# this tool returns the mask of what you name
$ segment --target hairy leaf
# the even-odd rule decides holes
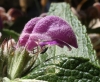
[[[73,57],[69,57],[67,58],[63,56],[62,57],[60,56],[59,58],[59,56],[54,58],[53,58],[44,63],[43,63],[42,67],[40,66],[39,66],[36,68],[29,74],[25,77],[23,78],[28,78],[33,79],[33,78],[37,79],[44,80],[51,82],[79,82],[77,81],[82,82],[99,82],[100,80],[99,78],[100,72],[99,73],[100,69],[99,68],[90,63],[88,59],[86,59],[79,57],[81,58],[77,57],[79,58]],[[56,62],[55,59],[55,58],[56,58]]]

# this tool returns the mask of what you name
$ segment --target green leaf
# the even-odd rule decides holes
[[[99,78],[100,65],[97,59],[96,60],[96,55],[92,45],[90,39],[87,34],[85,26],[83,26],[77,18],[77,17],[74,16],[70,9],[70,6],[68,4],[64,3],[52,3],[48,14],[58,16],[62,18],[72,26],[72,28],[76,35],[78,44],[78,49],[76,49],[72,47],[72,49],[70,52],[67,47],[61,48],[57,46],[52,47],[48,49],[46,53],[42,54],[39,54],[38,58],[33,67],[33,70],[26,76],[23,78],[28,78],[44,80],[51,82],[79,82],[77,81],[82,82],[95,82],[100,81]]]
[[[13,80],[8,79],[10,78],[4,77],[3,80],[4,81],[0,80],[0,82],[47,82],[47,81],[40,80],[30,79],[22,79],[18,78]]]
[[[19,35],[18,33],[12,30],[7,29],[3,29],[2,32],[2,40],[4,40],[6,38],[10,38],[10,37],[16,40],[18,39]]]
[[[100,74],[100,68],[99,68],[96,66],[95,66],[89,62],[89,59],[85,59],[80,57],[81,58],[77,57],[67,57],[69,58],[62,56],[58,56],[58,57],[53,58],[42,64],[44,65],[40,66],[39,66],[36,68],[29,74],[25,77],[23,78],[28,78],[33,79],[33,78],[41,80],[45,80],[51,82],[79,82],[77,81],[82,82],[99,82],[100,80],[99,76]],[[55,58],[56,58],[56,62],[55,59]]]

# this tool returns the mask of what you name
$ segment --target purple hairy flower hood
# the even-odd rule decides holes
[[[25,46],[27,50],[31,51],[32,49],[33,51],[34,47],[39,46],[44,47],[42,46],[50,45],[48,46],[57,45],[61,47],[67,46],[70,50],[71,49],[70,45],[76,48],[78,48],[76,37],[70,25],[64,20],[56,16],[47,16],[45,17],[37,17],[30,20],[25,26],[19,38],[19,40],[17,44],[19,46]]]

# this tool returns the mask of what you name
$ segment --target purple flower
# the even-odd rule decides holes
[[[25,25],[25,26],[19,38],[19,40],[17,46],[21,45],[19,46],[25,46],[26,43],[28,39],[30,34],[31,34],[33,29],[35,25],[41,18],[42,17],[36,17],[32,19]]]
[[[70,49],[72,48],[68,45],[70,45],[76,48],[78,47],[76,38],[74,33],[71,27],[67,22],[60,18],[56,16],[47,16],[43,18],[38,21],[35,25],[35,27],[33,24],[35,23],[30,22],[26,23],[31,26],[29,27],[32,28],[34,26],[34,29],[30,30],[32,31],[29,35],[29,37],[25,45],[23,46],[26,46],[29,51],[33,50],[33,48],[39,45],[42,47],[46,45],[51,45],[49,46],[53,45],[57,45],[61,47],[66,46]],[[26,27],[23,29],[27,29]],[[20,37],[22,37],[21,35]],[[20,42],[20,39],[19,40]]]

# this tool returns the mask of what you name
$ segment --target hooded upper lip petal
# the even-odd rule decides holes
[[[17,44],[17,46],[22,45],[20,46],[25,46],[27,41],[28,41],[29,37],[32,32],[32,29],[33,31],[35,24],[43,17],[36,17],[34,18],[29,21],[28,22],[25,26],[19,38],[19,40]]]
[[[29,48],[28,43],[32,44],[31,43],[33,44],[33,42],[39,42],[43,44],[44,41],[44,44],[48,45],[46,44],[48,44],[52,45],[50,44],[56,44],[61,47],[61,46],[63,47],[64,45],[70,48],[69,44],[70,45],[76,48],[78,47],[76,37],[71,27],[67,22],[60,18],[56,16],[47,16],[43,18],[42,18],[37,21],[35,25],[34,24],[32,20],[32,22],[28,22],[27,24],[30,28],[34,27],[35,28],[31,30],[29,38],[28,37],[27,43],[26,43]],[[32,45],[30,45],[32,49],[33,48],[36,46],[36,45],[32,47]],[[26,31],[24,29],[23,32],[22,33]],[[25,29],[27,28],[23,28]]]

